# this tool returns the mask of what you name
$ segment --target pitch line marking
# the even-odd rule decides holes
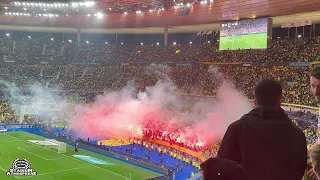
[[[127,179],[131,179],[127,177],[121,175],[108,170],[92,164],[86,162],[78,159],[74,157],[65,155],[63,154],[59,154],[61,155],[71,159],[79,161],[83,163],[85,163],[93,167],[95,167],[99,169],[103,170],[110,173],[121,177],[127,180]],[[48,149],[47,149],[43,147],[32,143],[28,141],[26,141],[24,142],[26,142],[33,145],[47,150],[50,151],[57,153],[58,153],[58,152]],[[18,138],[7,134],[6,135],[15,139],[19,139],[24,141],[23,139]]]
[[[37,176],[42,176],[46,175],[59,173],[64,172],[76,170],[87,168],[92,167],[90,166],[84,166],[86,167],[81,167],[68,169],[64,170],[57,171],[46,173],[37,174]],[[26,178],[35,177],[33,176],[25,176],[21,177],[22,179]]]
[[[12,142],[23,141],[21,140],[15,140],[9,141],[10,140],[6,141],[0,141],[2,144],[2,142],[5,143]]]
[[[17,147],[17,149],[21,150],[36,156],[43,159],[48,161],[55,160],[66,159],[66,157],[51,158],[49,159],[43,157],[38,155],[26,150],[21,148],[22,147]],[[26,146],[29,147],[35,147],[33,146]]]
[[[38,157],[45,160],[49,160],[48,159],[38,155],[34,153],[28,151],[24,149],[17,147],[17,149],[21,150],[28,153]]]
[[[5,168],[0,167],[0,169],[6,172],[9,170],[3,169]],[[21,179],[21,177],[15,176],[14,175],[15,178],[20,179]]]

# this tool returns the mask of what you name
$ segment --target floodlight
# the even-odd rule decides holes
[[[97,13],[97,17],[98,19],[102,19],[103,15],[102,13]]]

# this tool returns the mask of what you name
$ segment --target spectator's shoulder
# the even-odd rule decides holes
[[[293,131],[295,133],[301,136],[305,137],[305,135],[302,129],[301,129],[296,125],[292,123]]]
[[[233,128],[232,129],[236,128],[240,128],[243,124],[245,120],[246,119],[239,118],[241,119],[237,120],[229,125],[229,128]]]

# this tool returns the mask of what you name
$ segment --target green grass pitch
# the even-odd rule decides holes
[[[234,36],[220,37],[219,49],[222,50],[229,50],[248,49],[263,49],[267,48],[267,33],[263,33],[259,34],[255,34],[245,35]]]
[[[131,171],[131,179],[137,180],[141,180],[158,176],[159,174],[110,158],[104,156],[80,149],[79,150],[78,155],[84,155],[93,157],[113,164],[114,165],[94,165],[71,156],[74,154],[74,148],[70,146],[67,146],[67,153],[59,153],[54,149],[47,149],[29,142],[28,140],[43,140],[44,138],[25,132],[12,132],[4,134],[0,134],[0,152],[2,153],[2,157],[0,157],[0,179],[3,180],[25,179],[44,180],[119,180],[129,179]],[[6,176],[6,173],[12,166],[13,161],[18,158],[27,158],[30,162],[31,168],[39,174],[36,176]]]

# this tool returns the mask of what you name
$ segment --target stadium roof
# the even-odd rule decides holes
[[[73,32],[75,28],[81,28],[83,32],[87,31],[105,33],[135,33],[139,34],[152,33],[163,33],[163,27],[168,26],[170,33],[193,32],[201,30],[212,29],[214,30],[219,29],[219,23],[234,20],[261,17],[274,17],[274,26],[280,26],[281,24],[291,22],[295,20],[310,20],[314,23],[320,22],[320,11],[317,11],[320,4],[319,0],[245,0],[216,0],[212,1],[208,0],[206,4],[200,3],[193,0],[175,0],[176,2],[183,3],[184,7],[191,3],[189,14],[181,14],[180,10],[172,0],[102,0],[96,1],[95,8],[88,8],[91,12],[92,16],[88,16],[86,11],[86,15],[80,14],[75,14],[68,16],[60,15],[56,17],[41,17],[25,16],[21,12],[19,16],[12,16],[7,14],[11,9],[16,10],[20,8],[23,11],[41,13],[45,8],[48,13],[52,7],[43,8],[43,7],[32,8],[14,4],[18,2],[4,2],[0,3],[3,8],[0,12],[0,19],[1,29],[13,29],[18,30],[22,28],[12,26],[34,26],[32,27],[25,27],[22,29],[38,29],[38,31],[63,31]],[[95,18],[98,12],[104,14],[103,18]],[[58,2],[70,3],[70,1],[63,0],[57,1]],[[70,7],[72,11],[76,11],[79,9]],[[68,13],[60,9],[59,13]],[[29,2],[40,2],[35,0],[29,0]],[[57,29],[51,27],[64,27]],[[137,13],[138,9],[142,13]],[[68,12],[71,14],[76,12]]]
[[[111,34],[163,34],[165,30],[161,27],[153,27],[149,28],[111,28],[113,29],[105,28],[89,28],[83,29],[80,31],[84,33]],[[0,30],[26,31],[35,32],[63,32],[76,33],[78,29],[69,27],[54,27],[32,26],[27,26],[5,25],[0,25]],[[303,13],[299,14],[282,16],[278,16],[273,18],[274,27],[279,27],[281,24],[295,20],[303,20],[307,19],[312,21],[314,23],[320,23],[320,11],[309,13]],[[212,23],[210,24],[195,25],[177,26],[173,26],[169,28],[169,33],[188,33],[197,32],[200,30],[216,30],[220,28],[220,23]]]

